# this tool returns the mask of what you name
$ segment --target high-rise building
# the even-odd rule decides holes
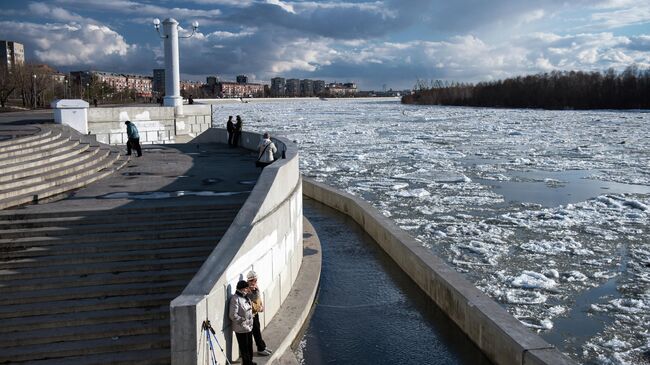
[[[315,80],[313,83],[313,89],[314,95],[319,95],[325,92],[326,85],[325,81],[321,80]]]
[[[7,66],[8,69],[12,69],[17,65],[21,65],[25,63],[24,52],[24,48],[23,44],[17,42],[0,40],[0,63]]]
[[[248,79],[246,75],[238,75],[236,78],[236,82],[239,84],[244,84],[248,83]]]
[[[153,73],[152,88],[153,92],[159,94],[157,95],[161,95],[165,93],[165,69],[153,69]]]
[[[300,81],[301,96],[308,97],[310,97],[314,95],[313,85],[313,81],[309,79],[304,79]]]
[[[295,97],[300,96],[300,80],[298,79],[289,79],[287,80],[286,81],[286,96]]]
[[[281,97],[285,95],[285,88],[286,82],[284,78],[280,77],[276,77],[271,79],[271,96],[276,97]]]

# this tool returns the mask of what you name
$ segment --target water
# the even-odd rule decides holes
[[[425,295],[354,221],[314,201],[306,199],[304,203],[304,213],[316,228],[322,245],[323,263],[319,293],[314,312],[299,347],[297,354],[304,364],[314,365],[323,364],[469,364],[473,365],[490,364],[480,351]]]
[[[228,115],[242,115],[246,129],[286,136],[299,144],[302,173],[346,191],[369,202],[483,290],[534,331],[538,331],[579,362],[601,364],[650,364],[650,249],[645,239],[650,233],[650,114],[641,112],[516,110],[402,105],[396,100],[316,100],[214,105],[213,120],[224,126]],[[582,323],[602,321],[602,327]],[[606,286],[604,293],[592,289]]]

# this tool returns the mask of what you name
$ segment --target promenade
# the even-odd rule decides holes
[[[230,149],[220,144],[185,144],[181,145],[146,145],[140,158],[133,157],[124,168],[106,178],[74,192],[64,200],[0,211],[0,321],[0,363],[30,361],[37,363],[104,363],[108,361],[170,363],[169,304],[185,287],[228,228],[255,184],[260,172],[254,165],[255,156],[245,149]]]

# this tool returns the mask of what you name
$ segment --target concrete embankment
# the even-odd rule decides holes
[[[572,360],[525,327],[497,303],[479,290],[451,267],[424,247],[390,220],[382,215],[371,205],[353,196],[309,179],[303,178],[303,194],[349,216],[356,221],[409,276],[470,338],[495,364],[558,365],[576,364]]]

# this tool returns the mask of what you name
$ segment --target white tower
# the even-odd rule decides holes
[[[179,50],[178,38],[188,38],[192,37],[198,28],[198,22],[194,21],[192,25],[193,30],[191,35],[184,37],[179,37],[178,32],[178,22],[172,18],[168,18],[163,21],[163,34],[160,35],[164,40],[165,74],[165,89],[164,106],[175,106],[175,115],[183,115],[183,100],[180,94]],[[153,23],[156,29],[159,33],[160,19],[154,19]]]

